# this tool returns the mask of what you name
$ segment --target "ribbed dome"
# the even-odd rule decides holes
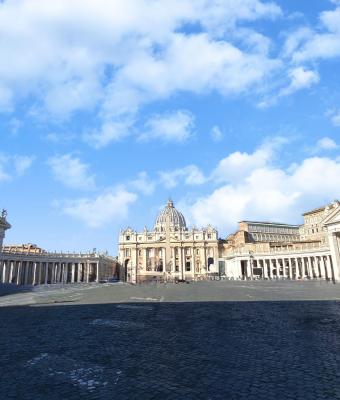
[[[182,213],[177,210],[174,206],[173,201],[169,199],[166,206],[159,214],[156,219],[154,230],[159,231],[165,231],[168,222],[170,229],[177,230],[186,229],[186,222],[184,217]]]

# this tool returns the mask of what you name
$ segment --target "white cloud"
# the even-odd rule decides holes
[[[228,172],[228,169],[219,169],[220,176],[225,172],[226,176],[220,179],[221,185],[212,192],[190,203],[186,202],[186,207],[189,211],[188,218],[198,225],[214,224],[223,234],[236,230],[236,222],[243,219],[258,220],[266,220],[299,223],[300,219],[300,213],[316,206],[325,204],[334,198],[339,197],[340,177],[340,160],[323,157],[313,157],[307,158],[298,163],[284,167],[274,166],[272,157],[265,157],[265,162],[259,162],[258,150],[242,158],[243,153],[238,153],[241,157],[237,158],[235,162],[230,164],[232,169],[235,168],[233,173]],[[237,166],[243,165],[242,160],[246,165],[240,175],[235,174]],[[277,147],[276,159],[280,157],[280,151]],[[232,160],[231,155],[225,159]]]
[[[6,171],[6,165],[8,161],[8,157],[7,157],[4,155],[0,154],[0,182],[3,182],[11,180],[11,176]]]
[[[223,134],[221,130],[218,126],[215,126],[211,129],[210,134],[210,135],[213,141],[218,142],[220,142],[223,138]]]
[[[31,166],[35,158],[34,156],[24,156],[14,155],[13,158],[14,167],[16,172],[17,176],[20,176],[24,174]]]
[[[84,140],[95,148],[98,149],[104,147],[112,141],[118,141],[124,138],[129,135],[132,131],[132,127],[133,121],[106,121],[100,128],[100,129],[83,135]]]
[[[129,181],[129,185],[136,190],[146,195],[150,195],[154,192],[155,186],[156,184],[149,178],[147,172],[143,171],[138,174],[138,175],[136,179]]]
[[[314,31],[308,28],[300,28],[297,32],[293,32],[287,39],[286,44],[286,55],[290,55],[295,63],[301,63],[316,59],[324,59],[336,57],[340,55],[340,8],[336,2],[337,7],[333,10],[322,12],[319,17],[320,23],[320,28]]]
[[[319,83],[319,76],[316,71],[308,70],[301,66],[291,69],[288,74],[290,79],[290,83],[289,86],[281,90],[279,96],[286,96],[291,94],[301,89],[309,88],[314,84]]]
[[[127,124],[121,122],[123,117],[130,121],[135,119],[142,106],[151,102],[168,98],[178,92],[184,91],[199,94],[216,91],[225,96],[256,91],[262,82],[283,65],[269,54],[269,40],[249,26],[247,36],[240,41],[236,34],[246,29],[245,25],[262,18],[276,18],[282,15],[280,8],[273,2],[257,0],[115,0],[63,0],[43,3],[39,0],[18,0],[0,3],[0,51],[2,61],[0,67],[0,111],[11,111],[19,101],[23,104],[22,99],[33,99],[35,114],[60,118],[67,118],[79,111],[93,112],[97,116],[98,126],[85,135],[85,139],[93,146],[100,147],[133,133]],[[188,23],[199,27],[198,32],[184,33]]]
[[[227,182],[236,182],[249,175],[250,172],[254,170],[268,165],[276,154],[276,152],[287,140],[282,137],[277,137],[268,140],[252,153],[240,152],[239,151],[232,153],[220,161],[212,173],[210,179],[218,183]]]
[[[178,110],[178,111],[166,114],[155,115],[146,122],[146,131],[139,136],[140,140],[158,139],[164,142],[182,142],[186,141],[189,137],[193,135],[194,121],[194,117],[188,111]]]
[[[328,137],[324,137],[317,141],[316,146],[316,150],[331,150],[338,149],[339,147],[336,142],[332,139]]]
[[[79,158],[71,156],[69,153],[64,155],[51,157],[48,161],[48,164],[50,167],[56,180],[62,183],[66,186],[74,189],[91,190],[95,188],[95,176],[89,173],[89,166],[81,162]]]
[[[183,168],[179,168],[172,171],[160,171],[159,174],[160,182],[168,189],[172,189],[178,185],[182,182],[188,185],[194,186],[203,184],[206,180],[201,170],[197,166],[193,165],[189,165]]]
[[[0,154],[0,182],[9,181],[17,177],[24,175],[31,166],[35,159],[35,156],[17,155],[12,155]]]
[[[127,217],[129,210],[129,206],[137,200],[137,195],[120,188],[113,190],[108,190],[94,198],[78,198],[80,199],[66,201],[62,206],[62,212],[81,221],[86,225],[92,228],[97,228],[116,221],[121,221]]]
[[[325,115],[328,115],[331,119],[332,124],[336,127],[340,127],[340,109],[338,110],[331,110]]]

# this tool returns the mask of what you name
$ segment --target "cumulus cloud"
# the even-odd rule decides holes
[[[243,153],[235,153],[225,158],[234,172],[229,172],[229,168],[216,168],[220,181],[218,187],[211,192],[186,205],[191,220],[198,225],[214,224],[222,232],[230,232],[236,229],[236,222],[243,219],[280,221],[284,222],[299,223],[299,214],[318,205],[325,204],[334,198],[339,197],[340,174],[340,160],[326,157],[310,157],[287,167],[280,167],[275,164],[273,156],[263,153],[263,157],[259,156],[260,149],[251,154]],[[278,146],[275,151],[275,159],[279,159],[281,150]],[[243,166],[242,172],[238,175],[236,171],[238,166]],[[332,146],[331,142],[325,140],[323,146]]]
[[[316,144],[316,150],[334,150],[339,148],[339,147],[336,142],[332,139],[328,137],[324,137],[320,139],[319,139]]]
[[[139,136],[139,140],[143,140],[158,139],[164,142],[183,142],[187,140],[193,133],[194,123],[194,118],[190,112],[186,111],[178,110],[178,111],[166,114],[155,115],[146,122],[146,131]]]
[[[35,158],[34,156],[26,156],[14,155],[12,158],[14,165],[15,170],[17,175],[20,176],[24,174],[31,166]]]
[[[100,194],[93,198],[80,198],[78,199],[65,201],[61,206],[61,211],[65,214],[79,220],[83,223],[91,228],[99,228],[107,224],[125,219],[128,215],[129,210],[129,206],[137,200],[137,195],[122,188],[117,188],[114,190],[108,190],[101,194]]]
[[[241,152],[238,151],[230,154],[220,161],[212,173],[210,179],[218,183],[227,182],[235,182],[247,176],[250,171],[263,167],[270,163],[275,155],[278,149],[287,142],[287,139],[280,137],[276,137],[266,141],[257,149],[253,153]]]
[[[0,182],[9,181],[17,177],[23,176],[32,165],[35,159],[35,156],[19,155],[14,155],[0,154]]]
[[[201,170],[195,165],[188,165],[188,166],[170,171],[159,171],[159,177],[160,181],[167,189],[171,189],[182,183],[193,186],[203,184],[206,180]]]
[[[78,111],[93,112],[99,124],[83,134],[89,144],[99,148],[133,133],[128,124],[121,121],[134,121],[140,110],[147,103],[168,98],[174,94],[183,91],[199,94],[215,91],[224,96],[252,92],[277,69],[282,67],[282,63],[269,54],[269,40],[249,26],[247,38],[239,40],[234,33],[241,32],[240,27],[262,18],[274,19],[282,15],[281,9],[274,2],[257,0],[153,0],[97,0],[63,0],[43,3],[39,0],[20,0],[0,3],[0,53],[2,57],[0,68],[0,111],[10,112],[21,99],[34,99],[35,113],[42,115],[48,114],[58,118],[68,118]],[[197,26],[199,30],[189,32],[185,29],[191,25]]]
[[[89,172],[89,165],[82,163],[80,159],[69,154],[64,155],[51,157],[48,161],[48,164],[52,171],[54,178],[66,186],[74,189],[91,190],[95,188],[95,179],[94,175]]]
[[[309,88],[314,84],[319,83],[319,76],[316,71],[308,70],[301,66],[292,69],[289,72],[290,83],[289,86],[281,90],[280,95],[285,96],[289,95],[301,89]]]
[[[150,179],[147,173],[148,172],[143,171],[138,174],[137,178],[130,181],[129,184],[132,188],[146,195],[151,195],[154,191],[156,184],[155,182]]]
[[[340,10],[339,3],[335,2],[336,8],[333,10],[322,12],[319,17],[320,25],[319,29],[312,30],[305,27],[300,28],[295,32],[288,36],[285,48],[287,54],[297,63],[302,63],[317,59],[324,59],[336,57],[340,55]]]

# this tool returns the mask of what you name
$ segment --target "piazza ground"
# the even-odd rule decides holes
[[[190,284],[130,286],[125,284],[83,285],[69,285],[65,287],[42,287],[17,291],[9,287],[1,287],[0,300],[0,333],[0,399],[219,399],[224,400],[235,399],[340,399],[339,371],[340,351],[340,285],[324,282],[216,281]]]

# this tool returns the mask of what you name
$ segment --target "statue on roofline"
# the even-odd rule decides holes
[[[1,216],[3,219],[6,219],[7,215],[7,210],[6,209],[2,209]]]

